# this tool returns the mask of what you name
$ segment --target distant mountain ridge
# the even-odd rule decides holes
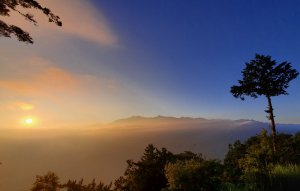
[[[121,134],[131,136],[132,140],[143,137],[139,142],[144,144],[148,143],[152,143],[159,146],[165,147],[173,151],[179,152],[185,150],[190,150],[201,153],[209,157],[218,158],[223,158],[228,149],[228,145],[239,139],[242,141],[250,137],[259,134],[264,128],[270,133],[270,127],[269,123],[245,119],[234,120],[226,119],[209,119],[201,118],[160,116],[152,117],[133,116],[131,117],[115,121],[108,125],[111,130],[116,130]],[[277,124],[277,131],[280,133],[284,133],[293,134],[300,131],[300,124]]]
[[[106,125],[113,128],[128,128],[133,127],[148,128],[153,127],[151,128],[156,128],[164,126],[168,126],[170,128],[174,128],[179,127],[188,129],[191,128],[205,128],[209,126],[213,126],[215,128],[233,129],[243,127],[245,131],[249,128],[254,131],[264,129],[269,130],[269,123],[246,119],[230,120],[232,119],[209,119],[198,117],[199,118],[185,117],[177,117],[163,116],[159,115],[155,117],[132,116],[128,118],[120,119]],[[294,133],[300,130],[300,124],[277,124],[278,132]],[[261,131],[257,132],[258,133]]]
[[[117,120],[109,124],[108,125],[108,126],[113,127],[134,127],[138,126],[141,127],[146,127],[153,126],[151,127],[164,126],[169,126],[170,128],[173,127],[169,125],[171,125],[187,124],[192,125],[190,124],[197,123],[207,121],[207,119],[201,118],[179,117],[181,118],[163,116],[149,117],[135,116],[133,116],[128,118]]]

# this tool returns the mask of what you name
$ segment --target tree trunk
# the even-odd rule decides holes
[[[273,151],[276,152],[276,137],[277,133],[276,130],[274,117],[272,104],[271,99],[272,98],[268,95],[267,94],[268,104],[268,110],[265,111],[268,113],[269,113],[269,117],[268,117],[271,122],[271,126],[273,141]]]

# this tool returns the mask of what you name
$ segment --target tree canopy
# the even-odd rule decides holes
[[[52,172],[48,172],[47,174],[43,176],[37,175],[34,183],[32,189],[31,187],[31,191],[39,191],[43,190],[48,191],[58,191],[60,186],[59,179],[59,178],[56,174]]]
[[[168,188],[164,189],[164,191],[191,191],[206,190],[215,191],[220,190],[222,180],[223,167],[218,160],[213,160],[195,159],[186,160],[182,161],[179,160],[174,163],[167,164],[165,168],[166,172],[165,172],[168,182]]]
[[[289,82],[296,78],[299,74],[296,69],[292,68],[291,64],[285,61],[277,65],[277,62],[270,57],[272,56],[267,56],[256,54],[254,59],[246,63],[246,68],[242,71],[243,79],[238,81],[239,85],[235,85],[231,87],[231,92],[234,97],[244,100],[244,96],[248,96],[256,98],[263,95],[268,96],[277,96],[283,94],[288,94],[286,90],[289,86]]]
[[[20,7],[24,9],[35,9],[40,11],[45,15],[48,17],[49,22],[52,22],[59,26],[63,26],[59,16],[55,15],[51,10],[46,7],[43,7],[40,3],[35,0],[1,0],[0,3],[0,16],[10,16],[10,11],[14,11],[18,13],[22,16],[28,21],[33,23],[35,25],[38,23],[35,19],[33,14],[29,13],[24,13],[18,9],[20,8]],[[33,43],[33,40],[29,33],[17,26],[8,24],[0,19],[0,36],[7,37],[11,37],[11,35],[15,35],[18,39],[20,41],[28,43]]]
[[[127,162],[127,168],[123,176],[116,180],[114,185],[116,191],[154,191],[160,190],[167,186],[167,180],[165,174],[165,170],[164,168],[166,164],[174,159],[174,155],[170,152],[163,148],[161,150],[155,147],[150,143],[145,149],[144,153],[140,160],[136,162],[129,160]]]
[[[276,150],[276,130],[272,104],[271,97],[274,96],[282,95],[282,94],[286,95],[289,93],[285,90],[289,87],[289,82],[296,78],[299,74],[296,69],[292,68],[291,64],[285,61],[277,65],[277,62],[270,57],[272,56],[267,56],[256,54],[254,59],[246,63],[246,67],[242,72],[243,79],[238,81],[239,85],[235,85],[231,87],[231,92],[234,97],[244,100],[244,96],[249,96],[255,98],[263,95],[267,97],[268,103],[268,108],[264,111],[269,114],[268,118],[271,122],[271,125],[273,137],[273,147],[274,153]]]

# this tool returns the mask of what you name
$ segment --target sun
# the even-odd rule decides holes
[[[35,126],[37,122],[35,117],[31,116],[26,116],[28,117],[25,117],[21,120],[22,126],[27,126],[28,127]]]
[[[33,123],[33,119],[31,118],[27,118],[27,120],[26,118],[24,122],[27,124],[32,124]]]

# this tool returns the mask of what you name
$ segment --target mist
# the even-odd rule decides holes
[[[122,175],[126,167],[126,160],[130,159],[137,160],[143,153],[144,148],[151,143],[158,147],[164,147],[174,153],[186,151],[192,151],[198,153],[202,153],[205,157],[222,159],[227,151],[228,144],[232,143],[238,139],[243,140],[260,132],[262,128],[268,129],[268,124],[249,120],[209,120],[201,118],[178,118],[158,116],[154,118],[134,117],[116,121],[106,125],[98,125],[79,128],[59,129],[40,129],[36,128],[28,129],[2,129],[0,133],[0,160],[2,163],[0,166],[0,190],[12,191],[19,190],[29,190],[33,183],[36,175],[42,175],[50,171],[54,172],[61,178],[61,182],[65,182],[69,179],[79,179],[83,178],[85,182],[89,182],[94,179],[108,183]],[[300,125],[278,125],[278,130],[290,133],[296,132],[300,127]]]

